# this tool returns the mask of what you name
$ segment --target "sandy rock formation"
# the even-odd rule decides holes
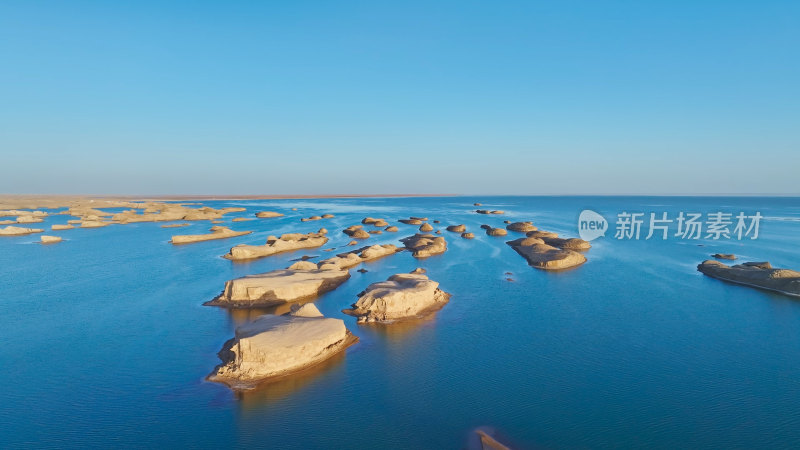
[[[723,254],[717,253],[710,256],[719,259],[729,260],[733,260],[737,259],[735,255],[733,254]]]
[[[241,261],[270,256],[281,253],[294,250],[320,247],[329,241],[325,235],[324,228],[317,232],[304,234],[298,233],[290,233],[284,234],[279,238],[270,235],[264,245],[250,245],[242,244],[232,247],[228,254],[222,256],[233,261]]]
[[[480,209],[475,211],[479,214],[504,214],[504,211],[500,210],[486,210]]]
[[[107,222],[98,220],[84,220],[80,222],[80,228],[98,228],[107,226],[111,224],[111,222]]]
[[[341,253],[332,258],[324,260],[318,263],[318,268],[328,270],[332,269],[341,270],[352,268],[362,263],[378,259],[395,253],[402,250],[391,244],[385,244],[383,245],[376,245],[360,248],[349,252]]]
[[[62,237],[54,236],[43,235],[39,238],[41,239],[41,243],[44,244],[57,243],[62,241]]]
[[[253,231],[242,231],[240,232],[234,231],[227,227],[215,226],[210,228],[211,233],[207,234],[191,235],[177,235],[173,236],[170,242],[173,244],[182,244],[198,242],[212,240],[223,239],[251,234]]]
[[[262,211],[255,214],[257,218],[273,218],[280,217],[284,216],[284,214],[272,211]]]
[[[388,226],[388,223],[383,219],[378,219],[370,217],[365,217],[361,222],[362,224],[367,225],[372,225],[376,227],[384,227]]]
[[[541,238],[545,244],[560,248],[565,249],[580,251],[587,250],[591,248],[591,244],[584,240],[577,238],[568,238],[570,239],[542,237],[544,238]]]
[[[313,304],[307,304],[293,309],[290,313],[283,315],[262,315],[251,323],[237,327],[234,338],[226,342],[219,354],[222,363],[216,367],[208,377],[210,381],[221,382],[235,389],[248,389],[265,380],[290,374],[315,365],[337,354],[358,340],[346,328],[342,319],[325,318]]]
[[[466,232],[461,234],[461,237],[467,239],[472,239],[475,237],[473,233],[469,232]]]
[[[304,222],[320,220],[323,218],[320,216],[316,215],[306,218],[301,218],[301,221]]]
[[[358,323],[379,322],[390,322],[398,320],[421,317],[439,309],[449,301],[450,295],[438,288],[439,283],[431,280],[424,274],[405,273],[391,276],[387,281],[373,283],[360,293],[358,301],[352,305],[352,309],[343,310],[344,313],[358,317]]]
[[[451,225],[446,227],[446,230],[452,232],[460,233],[464,233],[466,230],[466,226],[462,224],[458,224],[460,225]]]
[[[507,235],[507,231],[503,228],[494,228],[490,227],[486,229],[486,234],[490,236],[505,236]]]
[[[577,266],[586,262],[585,256],[575,251],[567,249],[562,249],[535,241],[531,238],[520,238],[506,243],[527,260],[530,265],[536,268],[547,270],[556,270],[565,269]]]
[[[26,228],[20,227],[11,226],[9,225],[4,228],[0,228],[0,236],[14,236],[25,235],[35,233],[40,233],[44,231],[43,229]]]
[[[387,226],[384,230],[384,231],[389,232],[398,232],[398,230],[399,230],[397,226]]]
[[[418,219],[399,219],[398,221],[405,224],[412,225],[421,225],[423,221]]]
[[[58,230],[63,230],[74,229],[74,226],[70,224],[54,224],[51,226],[51,230],[57,231]]]
[[[558,234],[556,233],[551,232],[547,231],[538,230],[534,231],[528,232],[526,234],[527,237],[534,237],[543,239],[548,238],[558,238]]]
[[[218,297],[205,304],[235,308],[243,308],[269,306],[296,301],[316,296],[334,289],[351,277],[347,270],[321,269],[314,263],[307,261],[299,261],[284,269],[242,277],[226,282],[223,292]]]
[[[345,234],[356,239],[366,239],[370,237],[370,234],[365,231],[361,225],[354,225],[342,230]]]
[[[423,232],[428,232],[433,231],[433,227],[431,224],[427,223],[423,223],[419,228],[420,231]]]
[[[232,218],[232,222],[241,222],[255,220],[252,218],[242,217]]]
[[[324,214],[320,217],[323,219],[328,219],[336,217],[332,214],[326,213],[328,214]]]
[[[533,226],[531,222],[515,222],[507,225],[506,228],[510,231],[521,232],[525,232],[536,231],[537,227]]]
[[[731,282],[773,291],[793,296],[800,296],[800,272],[787,269],[773,268],[769,262],[748,262],[731,266],[726,265],[718,261],[706,260],[697,267],[698,271],[708,276]]]
[[[434,255],[444,253],[447,248],[446,240],[442,237],[429,234],[418,234],[401,239],[406,248],[413,252],[412,255],[417,258],[425,258]]]

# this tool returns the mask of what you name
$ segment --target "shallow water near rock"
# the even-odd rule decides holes
[[[171,235],[205,233],[210,226],[206,220],[177,229],[161,228],[162,223],[142,223],[50,232],[50,224],[67,222],[68,216],[51,216],[36,226],[65,239],[57,245],[39,245],[37,235],[0,238],[0,363],[0,447],[75,447],[464,448],[470,430],[487,425],[524,447],[645,447],[649,448],[798,447],[800,439],[800,300],[703,276],[695,267],[714,253],[734,253],[740,261],[770,261],[773,266],[800,270],[800,198],[606,197],[477,197],[214,201],[203,203],[215,207],[246,207],[249,211],[225,215],[224,226],[254,234],[229,239],[176,246],[169,243]],[[366,274],[351,269],[352,278],[314,302],[324,316],[340,318],[361,341],[321,365],[241,394],[203,379],[219,362],[216,354],[238,325],[260,314],[287,312],[288,305],[253,311],[234,311],[201,305],[219,294],[228,279],[287,267],[303,255],[329,255],[353,249],[342,229],[370,216],[384,218],[400,232],[372,235],[360,245],[392,243],[416,233],[419,227],[396,221],[413,215],[441,221],[433,229],[464,223],[474,239],[443,231],[447,252],[418,261],[405,251],[362,265]],[[480,232],[481,223],[504,228],[503,220],[528,222],[566,237],[577,237],[577,217],[584,208],[598,211],[610,221],[621,211],[663,212],[762,212],[759,240],[660,240],[616,241],[612,233],[593,242],[584,265],[560,273],[533,269],[505,242],[525,235],[511,230],[503,239]],[[356,324],[356,318],[341,314],[367,285],[421,267],[452,296],[448,304],[427,319],[381,326]],[[268,235],[315,231],[327,227],[331,239],[325,246],[236,264],[220,257],[236,244],[262,244]],[[284,217],[231,222],[264,210],[282,212]],[[474,201],[486,209],[506,211],[503,215],[476,215]],[[302,223],[299,218],[333,212],[334,218]]]

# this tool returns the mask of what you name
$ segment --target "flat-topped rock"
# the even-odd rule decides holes
[[[545,270],[558,270],[571,268],[577,266],[586,262],[586,257],[580,253],[573,250],[563,249],[535,241],[530,238],[522,238],[507,242],[515,251],[525,258],[532,267]]]
[[[173,244],[184,244],[219,239],[223,239],[251,234],[253,231],[244,231],[238,232],[226,227],[218,226],[210,227],[210,233],[206,234],[190,235],[177,235],[173,236],[170,242]]]
[[[288,375],[315,365],[337,354],[358,340],[346,328],[342,319],[325,318],[313,304],[306,304],[284,315],[263,315],[250,323],[237,327],[234,338],[226,342],[219,354],[222,363],[216,367],[208,377],[210,381],[223,383],[234,389],[248,389],[263,381]]]
[[[17,236],[30,234],[35,233],[40,233],[44,231],[43,229],[30,228],[18,227],[9,225],[4,228],[0,228],[0,236]]]
[[[304,222],[320,220],[322,219],[322,216],[317,215],[306,218],[301,218],[301,221]]]
[[[300,261],[295,263],[288,268],[259,274],[249,275],[226,282],[223,292],[218,297],[205,304],[210,305],[237,308],[244,308],[270,306],[307,299],[334,289],[350,278],[350,274],[347,270],[327,269],[321,269],[314,263],[307,261]]]
[[[364,230],[362,225],[353,225],[343,230],[343,233],[347,235],[356,239],[366,239],[370,237],[370,234]]]
[[[328,219],[336,217],[333,214],[327,213],[321,216],[322,219]]]
[[[324,229],[314,233],[309,233],[305,234],[297,233],[290,233],[284,234],[279,238],[272,236],[268,238],[266,244],[262,245],[248,245],[242,244],[232,247],[228,253],[224,257],[233,261],[249,260],[273,255],[294,250],[320,247],[329,241],[325,234]]]
[[[439,283],[431,280],[425,275],[417,273],[405,273],[391,276],[387,281],[373,283],[360,293],[358,301],[352,305],[352,309],[342,310],[347,314],[358,317],[358,323],[373,322],[389,322],[420,317],[428,314],[439,309],[449,301],[450,295],[438,288]]]
[[[420,225],[424,222],[422,220],[416,219],[399,219],[398,221],[405,224],[412,225]]]
[[[161,228],[176,228],[188,226],[191,225],[188,223],[178,223],[174,224],[165,224],[161,225]]]
[[[54,236],[53,236],[44,235],[40,236],[41,241],[39,241],[43,244],[46,244],[57,243],[62,241],[62,237]]]
[[[255,214],[257,218],[272,218],[281,217],[285,215],[283,214],[278,212],[270,211],[262,211]]]
[[[54,224],[52,225],[51,226],[51,230],[63,230],[74,229],[74,225],[68,224]]]
[[[451,232],[462,233],[466,231],[466,226],[462,224],[458,224],[460,225],[451,225],[446,227],[446,230]]]
[[[442,237],[429,234],[418,234],[401,239],[401,241],[405,246],[407,248],[412,251],[412,255],[417,258],[425,258],[434,255],[444,253],[447,248],[446,240]]]
[[[109,222],[97,220],[84,220],[80,222],[80,228],[98,228],[107,226],[111,224],[113,222]]]
[[[525,232],[536,231],[537,227],[533,226],[531,222],[513,222],[515,223],[510,223],[505,227],[510,231],[521,232]]]
[[[241,222],[254,220],[253,218],[243,217],[232,218],[232,222]]]
[[[788,269],[774,268],[767,262],[751,262],[730,266],[715,260],[706,260],[697,267],[698,271],[708,276],[731,282],[778,292],[793,296],[800,296],[800,272]]]
[[[338,254],[335,257],[324,260],[318,263],[318,268],[323,269],[334,269],[341,270],[354,267],[362,263],[374,260],[391,255],[401,250],[401,249],[391,244],[385,244],[383,245],[376,245],[364,247],[348,252]]]
[[[719,259],[729,260],[733,260],[737,259],[735,255],[733,254],[723,254],[717,253],[710,256]]]
[[[504,214],[504,211],[500,210],[484,210],[480,209],[475,211],[479,214]]]
[[[376,227],[384,227],[388,226],[387,220],[368,217],[367,217],[363,219],[361,223],[367,225],[372,225]]]

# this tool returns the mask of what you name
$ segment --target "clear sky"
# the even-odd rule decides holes
[[[0,193],[205,194],[460,193],[466,194],[735,193],[800,193],[800,3],[796,1],[450,1],[264,1],[258,2],[38,1],[0,1]]]

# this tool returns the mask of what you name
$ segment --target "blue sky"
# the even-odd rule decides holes
[[[0,3],[0,145],[0,193],[183,194],[457,193],[470,194],[603,194],[800,193],[800,1],[675,1],[381,2],[286,1],[282,2],[63,2],[9,1]]]

